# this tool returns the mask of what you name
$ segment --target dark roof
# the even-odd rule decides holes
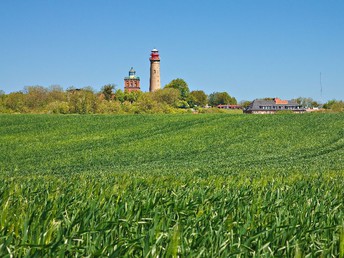
[[[246,109],[247,111],[276,110],[300,110],[302,109],[301,105],[296,102],[297,101],[287,100],[281,100],[277,98],[273,99],[257,99],[252,102],[251,103]]]

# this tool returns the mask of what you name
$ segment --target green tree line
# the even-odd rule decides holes
[[[190,91],[186,82],[182,79],[178,78],[171,81],[164,88],[154,92],[143,92],[139,91],[131,92],[123,91],[119,89],[113,84],[104,85],[98,93],[91,86],[81,88],[69,87],[66,91],[60,85],[54,85],[49,87],[37,86],[27,86],[22,91],[14,92],[7,94],[0,90],[0,113],[44,113],[67,114],[92,114],[101,113],[105,114],[138,113],[179,113],[196,111],[201,112],[215,112],[214,109],[205,109],[208,105],[215,107],[220,104],[237,104],[236,98],[232,97],[226,92],[214,92],[208,96],[204,91],[200,90]]]

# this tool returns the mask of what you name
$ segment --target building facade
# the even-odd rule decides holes
[[[160,58],[158,50],[154,48],[151,52],[150,61],[150,89],[149,87],[150,92],[153,92],[160,89],[161,88],[160,81]]]
[[[132,66],[129,72],[129,76],[124,78],[124,91],[132,92],[133,91],[140,91],[140,77],[136,76],[136,71],[135,71]]]
[[[230,104],[225,105],[221,104],[216,106],[218,107],[216,108],[223,109],[242,109],[242,106],[238,105]]]
[[[273,98],[275,99],[257,99],[252,102],[251,103],[244,111],[244,113],[257,114],[273,114],[282,111],[290,111],[294,113],[303,113],[306,111],[305,110],[301,105],[294,101],[288,100],[282,100],[278,98]]]

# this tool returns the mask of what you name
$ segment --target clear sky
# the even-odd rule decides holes
[[[158,48],[161,58],[161,76],[162,86],[177,78],[182,78],[187,82],[191,90],[204,90],[207,94],[217,91],[226,91],[239,100],[250,100],[263,97],[277,97],[288,99],[299,97],[311,97],[316,100],[324,102],[331,99],[344,99],[344,0],[178,0],[162,1],[140,0],[0,0],[0,89],[7,93],[22,90],[25,86],[36,85],[47,86],[59,84],[65,89],[71,86],[79,88],[91,86],[98,91],[104,84],[113,83],[123,90],[123,80],[132,66],[140,77],[143,92],[149,90],[149,57],[151,49]],[[322,91],[321,95],[320,73],[321,73]]]

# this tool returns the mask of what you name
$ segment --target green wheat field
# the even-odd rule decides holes
[[[217,114],[143,115],[0,115],[0,257],[344,257],[344,114],[311,114],[249,115]]]

